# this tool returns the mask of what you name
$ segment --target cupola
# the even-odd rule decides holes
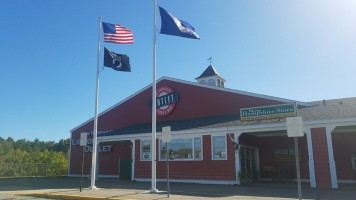
[[[224,87],[226,80],[219,75],[219,74],[214,67],[210,64],[206,70],[198,77],[196,78],[197,82],[201,84],[213,86],[220,87],[224,88]]]

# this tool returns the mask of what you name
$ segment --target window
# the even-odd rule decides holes
[[[215,160],[225,160],[227,159],[226,152],[226,140],[225,136],[212,136],[212,159]]]
[[[206,81],[204,80],[202,80],[198,82],[201,84],[206,84]]]
[[[141,160],[143,161],[147,161],[151,160],[151,142],[148,140],[144,141],[141,141]]]
[[[176,160],[201,160],[202,158],[202,146],[201,137],[195,137],[197,138],[181,139],[175,139],[171,140],[168,145],[169,151],[169,159]],[[166,143],[161,140],[160,143],[160,158],[163,160],[167,159],[166,158]]]
[[[209,79],[207,85],[214,86],[216,86],[216,81],[213,79]]]

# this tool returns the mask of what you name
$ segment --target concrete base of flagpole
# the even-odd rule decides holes
[[[150,189],[149,192],[155,194],[159,193],[158,189]]]
[[[89,189],[95,190],[100,189],[95,186],[90,186]]]

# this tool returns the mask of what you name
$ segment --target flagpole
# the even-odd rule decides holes
[[[97,188],[95,185],[96,171],[97,151],[97,132],[98,112],[98,103],[99,83],[99,68],[100,48],[100,37],[102,18],[103,17],[99,16],[99,24],[98,41],[98,45],[97,62],[96,81],[96,87],[95,106],[94,122],[93,139],[93,145],[92,158],[91,177],[91,186],[88,188],[92,189],[96,189]]]
[[[152,94],[152,139],[151,143],[152,149],[151,147],[152,163],[152,179],[151,177],[152,183],[150,192],[153,193],[157,193],[158,191],[156,188],[156,0],[154,0],[154,16],[153,45],[153,73]]]

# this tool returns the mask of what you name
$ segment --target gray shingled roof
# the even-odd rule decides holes
[[[355,105],[356,103],[356,97],[353,97],[349,98],[345,98],[337,99],[325,100],[310,102],[311,104],[316,105],[323,105],[325,104],[326,106],[335,105],[339,105],[348,104]]]
[[[207,69],[198,77],[196,79],[208,77],[217,75],[221,77],[216,70],[212,65],[209,65]]]
[[[302,116],[304,121],[317,120],[328,119],[343,118],[356,117],[356,98],[353,98],[350,102],[346,102],[339,104],[338,101],[339,103],[341,99],[334,102],[338,102],[334,104],[330,102],[326,101],[326,105],[324,106],[323,104],[311,107],[300,109],[298,111],[299,115]]]
[[[308,107],[298,108],[298,116],[302,116],[303,121],[309,121],[329,119],[348,118],[352,117],[356,117],[356,97],[353,98],[328,100],[325,101],[325,106],[323,105],[323,101],[314,102],[309,102],[314,104],[316,106]],[[222,127],[239,126],[247,125],[262,124],[285,122],[285,117],[280,119],[272,119],[247,121],[243,121],[237,120],[228,122],[220,123],[203,127],[199,127],[199,129],[216,128]],[[344,103],[339,103],[341,101]],[[321,102],[321,106],[320,103]]]

